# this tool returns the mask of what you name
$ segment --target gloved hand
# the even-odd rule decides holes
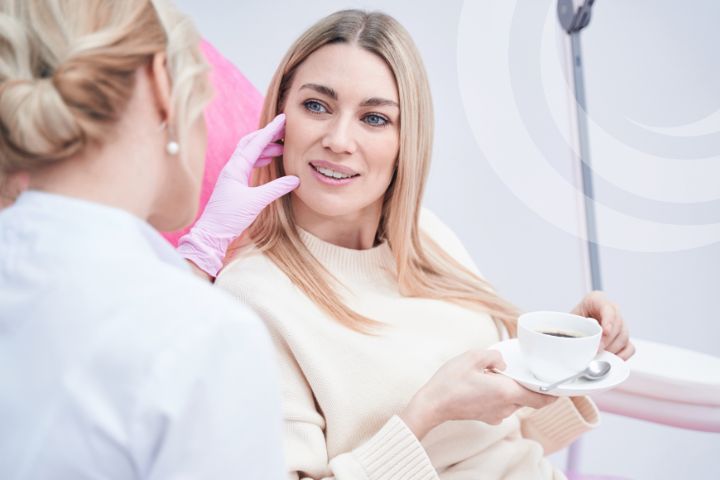
[[[212,277],[216,277],[227,249],[231,242],[241,235],[267,205],[296,188],[299,184],[299,179],[294,176],[286,176],[257,187],[249,187],[248,184],[253,167],[266,166],[274,157],[282,154],[284,146],[273,143],[284,136],[285,114],[280,114],[264,128],[248,134],[240,140],[232,156],[220,173],[214,189],[202,214],[188,233],[179,239],[177,250],[183,257],[192,262]]]

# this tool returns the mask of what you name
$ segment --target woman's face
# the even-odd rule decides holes
[[[331,44],[321,48],[308,57],[298,68],[285,101],[286,124],[283,159],[285,172],[300,177],[300,187],[293,192],[294,201],[300,200],[301,206],[325,217],[353,216],[370,209],[379,211],[386,191],[392,179],[399,148],[400,113],[397,86],[391,70],[381,58],[359,47],[347,44]]]

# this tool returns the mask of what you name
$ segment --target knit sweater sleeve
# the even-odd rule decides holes
[[[411,431],[399,417],[393,416],[371,437],[358,445],[350,451],[329,458],[325,435],[325,420],[320,412],[310,387],[287,344],[273,335],[278,352],[282,376],[285,429],[285,448],[289,479],[318,480],[437,480],[438,476],[423,447]]]
[[[518,411],[516,415],[520,418],[523,437],[534,440],[541,444],[546,454],[550,454],[565,447],[582,434],[597,426],[599,422],[599,412],[593,401],[587,396],[579,397],[562,397],[546,407],[537,410],[527,407]]]

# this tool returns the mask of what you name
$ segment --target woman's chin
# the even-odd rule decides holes
[[[293,196],[296,202],[293,202],[297,214],[298,209],[317,216],[328,217],[341,217],[356,214],[362,209],[351,203],[343,201],[338,195],[303,195],[303,192],[294,192]]]
[[[327,205],[322,205],[318,206],[308,206],[308,210],[314,214],[314,215],[331,218],[338,218],[353,215],[359,213],[359,209],[349,208],[344,208],[336,206],[330,207],[329,209]]]

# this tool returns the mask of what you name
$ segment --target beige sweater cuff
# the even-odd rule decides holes
[[[538,410],[527,409],[519,413],[522,423],[522,432],[524,437],[535,440],[541,444],[546,454],[550,454],[563,448],[568,445],[579,436],[599,424],[599,411],[595,405],[589,397],[562,397],[548,406]]]
[[[364,473],[364,477],[368,480],[437,480],[438,476],[423,447],[414,435],[399,417],[393,416],[378,432],[365,443],[351,452],[351,456]],[[341,469],[347,471],[354,470],[348,465],[337,465],[349,460],[345,454],[334,458],[330,465],[337,478],[343,478],[338,474]]]

